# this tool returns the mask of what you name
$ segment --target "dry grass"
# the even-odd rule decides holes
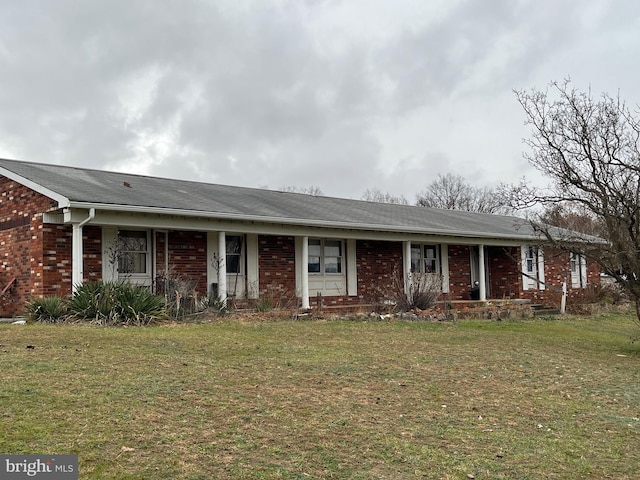
[[[526,320],[510,322],[464,321],[453,323],[336,321],[270,321],[229,319],[211,323],[132,328],[103,328],[63,325],[0,325],[0,368],[2,372],[0,435],[1,453],[78,453],[82,479],[209,479],[214,478],[289,479],[326,478],[343,479],[448,479],[635,478],[640,448],[640,347],[629,341],[635,327],[625,314],[556,320]]]

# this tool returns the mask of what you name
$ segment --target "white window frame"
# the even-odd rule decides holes
[[[116,258],[108,261],[115,260],[114,266],[117,280],[125,280],[137,285],[142,285],[151,286],[152,282],[152,259],[153,255],[151,233],[150,229],[128,228],[119,228],[115,233],[115,242],[112,246],[115,250],[107,253],[110,254],[116,253]],[[145,256],[145,272],[124,272],[120,271],[120,255],[128,250],[121,251],[121,232],[140,232],[146,234],[146,248],[144,251],[140,250],[131,251],[134,253],[143,253]]]
[[[415,243],[411,242],[411,273],[432,274],[439,275],[441,271],[441,263],[440,246],[436,244],[424,243]],[[426,271],[426,259],[432,259],[432,263],[435,267],[434,271]],[[419,249],[419,256],[417,264],[420,265],[418,269],[415,268],[414,257],[414,252]],[[428,249],[434,253],[434,257],[428,257],[426,253]]]
[[[304,239],[300,236],[296,241],[296,263],[305,264],[306,268],[297,269],[296,285],[297,291],[303,292],[302,275],[307,275],[309,296],[313,297],[319,294],[326,296],[344,296],[357,295],[357,279],[355,273],[355,241],[332,237],[313,237],[307,239],[307,258],[302,257],[303,250],[302,245]],[[337,257],[340,265],[340,272],[326,272],[326,257],[336,257],[336,255],[327,255],[326,247],[328,242],[339,242],[340,248],[340,253]],[[309,257],[317,257],[318,249],[313,247],[314,243],[317,247],[319,241],[320,247],[320,259],[314,258],[314,263],[320,265],[319,272],[314,272],[309,269]]]
[[[570,255],[571,286],[573,288],[586,288],[587,282],[586,260],[585,256],[579,253],[575,252],[571,252]]]
[[[309,238],[309,254],[307,259],[308,269],[308,274],[311,276],[345,276],[345,243],[342,239],[324,238]],[[338,259],[337,263],[339,271],[337,272],[327,271],[327,258],[334,258]],[[327,255],[328,242],[334,242],[338,244],[340,250],[338,255]],[[318,258],[318,271],[313,271],[310,266],[311,266],[310,258]],[[312,252],[312,246],[319,246],[319,252]]]
[[[225,270],[227,282],[227,296],[238,298],[245,298],[247,294],[246,289],[246,246],[247,240],[245,235],[241,234],[225,234],[225,246],[226,250],[225,255]],[[229,258],[238,256],[238,271],[228,271],[231,263]],[[238,238],[240,250],[238,253],[230,252],[230,245]]]
[[[225,266],[227,275],[244,275],[245,269],[245,244],[246,242],[243,235],[235,234],[227,234],[225,238],[226,254],[226,266]],[[233,263],[228,260],[232,257],[238,257],[237,263],[238,267],[238,271],[229,271],[229,267]],[[236,239],[239,244],[239,252],[230,252],[230,247]]]
[[[521,247],[522,269],[522,274],[523,290],[545,290],[544,259],[544,253],[542,248],[534,245],[524,245]]]

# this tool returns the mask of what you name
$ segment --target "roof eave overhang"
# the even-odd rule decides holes
[[[522,234],[480,233],[481,232],[419,228],[407,226],[392,226],[377,224],[372,224],[302,219],[297,218],[277,217],[189,210],[158,207],[124,205],[71,201],[67,208],[81,208],[86,209],[93,208],[100,210],[127,213],[137,213],[204,218],[220,220],[251,222],[297,226],[344,229],[350,230],[373,231],[413,234],[423,234],[454,237],[484,239],[488,240],[493,239],[520,241],[540,241],[540,236]]]
[[[71,202],[68,198],[41,185],[29,179],[0,166],[0,175],[4,176],[25,186],[47,197],[52,199],[58,203],[59,208],[66,208],[71,207]]]

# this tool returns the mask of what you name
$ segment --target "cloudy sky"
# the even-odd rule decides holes
[[[513,89],[545,88],[550,81],[570,77],[577,88],[620,95],[631,105],[640,104],[640,2],[625,0],[163,0],[0,0],[0,157],[254,187],[315,186],[327,195],[355,198],[374,188],[415,201],[415,196],[439,174],[459,173],[475,186],[495,186],[501,182],[517,182],[523,175],[535,182],[542,181],[522,158],[522,138],[530,135]]]

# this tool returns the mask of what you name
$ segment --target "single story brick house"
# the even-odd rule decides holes
[[[52,295],[69,295],[75,286],[87,281],[123,279],[154,287],[156,278],[167,271],[193,280],[200,295],[215,293],[222,298],[257,300],[268,294],[294,295],[302,308],[313,308],[320,296],[325,306],[358,306],[383,301],[394,284],[394,275],[409,278],[409,272],[439,275],[444,300],[528,299],[541,303],[558,303],[558,287],[567,282],[570,295],[599,280],[598,266],[587,264],[582,254],[547,250],[530,224],[521,218],[362,201],[203,183],[61,166],[0,159],[0,290],[0,316],[18,314],[30,298]]]

